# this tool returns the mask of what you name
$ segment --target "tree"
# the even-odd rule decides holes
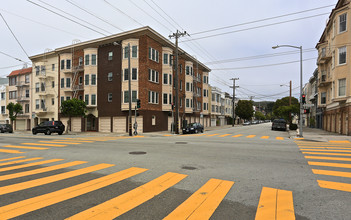
[[[252,101],[244,100],[239,100],[237,106],[235,110],[236,114],[241,118],[247,120],[251,119],[253,116],[253,103]]]
[[[273,112],[276,117],[283,118],[288,121],[290,122],[290,115],[288,114],[298,114],[299,112],[299,103],[297,99],[293,97],[291,97],[291,106],[289,106],[289,97],[284,97],[284,98],[276,100],[276,101],[273,108]]]
[[[18,113],[21,113],[23,109],[22,105],[18,103],[15,104],[11,102],[7,105],[6,109],[7,108],[9,112],[9,117],[11,121],[12,126],[14,124],[12,123],[16,120]]]
[[[68,132],[68,128],[71,127],[71,117],[80,117],[85,116],[86,111],[86,105],[84,101],[76,99],[72,99],[64,101],[63,101],[60,108],[61,110],[61,114],[64,116],[69,117],[68,124],[66,130],[66,132]]]
[[[255,118],[258,120],[265,120],[266,118],[264,114],[262,112],[256,111],[255,114]]]

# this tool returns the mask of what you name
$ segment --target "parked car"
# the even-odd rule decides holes
[[[183,127],[183,134],[192,133],[199,133],[199,132],[203,133],[204,129],[204,127],[199,123],[192,123],[188,124],[184,129]]]
[[[242,124],[245,126],[252,124],[250,122],[250,121],[247,121]]]
[[[13,133],[13,128],[11,124],[0,124],[0,132],[3,133],[7,132],[12,133]]]
[[[272,125],[272,130],[282,130],[286,131],[287,129],[287,124],[285,120],[283,119],[274,119]]]
[[[65,129],[65,125],[60,121],[46,121],[41,123],[32,129],[33,136],[34,135],[36,135],[38,133],[43,133],[46,135],[51,135],[51,133],[57,133],[60,135],[62,135]]]

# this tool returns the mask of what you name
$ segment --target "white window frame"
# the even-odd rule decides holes
[[[347,50],[346,46],[342,46],[344,47],[339,47],[338,50],[338,65],[345,65],[347,62]],[[344,52],[345,54],[345,62],[341,63],[340,62],[340,54]]]
[[[338,32],[339,34],[343,33],[347,31],[347,13],[344,13],[338,16],[339,20]],[[342,21],[341,20],[342,16],[345,16],[345,20],[343,22],[345,22],[345,30],[341,30],[341,23]]]
[[[344,79],[339,79],[338,82],[338,97],[345,97],[346,95],[346,87],[347,89],[346,84],[347,84],[346,82],[346,78],[342,78]],[[341,89],[343,89],[343,93],[345,94],[341,94]]]

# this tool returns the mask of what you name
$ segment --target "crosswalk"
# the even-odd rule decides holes
[[[255,135],[253,134],[248,135],[242,134],[227,134],[213,133],[215,134],[210,133],[208,134],[191,134],[176,136],[179,137],[186,137],[201,136],[206,137],[223,138],[247,138],[251,139],[254,138],[267,139],[284,140],[289,140],[289,138],[281,137],[276,137]],[[165,137],[169,137],[173,135],[164,135]]]
[[[12,180],[9,185],[1,184],[0,191],[0,195],[6,202],[6,196],[11,196],[15,192],[22,192],[22,194],[31,189],[74,177],[79,177],[86,174],[105,169],[114,169],[116,165],[104,163],[91,165],[88,161],[73,161],[67,162],[63,159],[45,159],[41,157],[26,158],[25,156],[19,156],[0,159],[0,182],[8,180]],[[69,203],[70,199],[78,197],[100,189],[109,187],[113,184],[148,171],[148,169],[136,167],[131,167],[124,170],[119,170],[106,175],[97,177],[81,183],[74,182],[62,189],[50,191],[8,204],[3,205],[0,209],[0,219],[9,219],[28,214],[38,215],[35,211],[60,203],[65,202]],[[80,204],[87,209],[78,211],[65,219],[114,219],[132,210],[166,191],[182,181],[186,181],[187,175],[173,172],[168,172],[140,186],[130,190],[98,204]],[[201,183],[198,189],[166,215],[162,218],[167,220],[180,219],[209,219],[234,185],[234,181],[211,178],[207,182]],[[295,219],[292,191],[263,187],[260,195],[257,195],[258,203],[255,220],[272,219],[283,219],[290,220]],[[56,174],[48,175],[50,171],[60,170],[61,169],[69,168],[70,170]],[[85,167],[71,170],[71,168],[79,165]],[[38,174],[45,174],[44,177],[38,177]],[[38,165],[45,165],[38,168]],[[65,212],[65,210],[60,210],[60,212]],[[55,215],[51,217],[55,220]]]
[[[0,146],[0,153],[17,154],[21,154],[25,153],[25,150],[47,150],[52,148],[56,148],[65,147],[69,145],[77,145],[86,143],[90,143],[106,141],[110,141],[122,139],[139,138],[145,136],[131,136],[133,137],[125,136],[121,136],[119,137],[88,137],[66,138],[60,139],[46,140],[42,140],[31,143],[27,143],[27,142],[14,145],[6,145]]]
[[[317,180],[318,184],[321,188],[337,190],[342,191],[351,192],[351,178],[351,171],[350,173],[351,165],[351,143],[348,141],[341,141],[319,142],[313,142],[300,140],[296,142],[305,158],[308,160],[308,164],[312,167],[312,172],[318,176]],[[329,179],[334,177],[334,178],[341,177],[346,178],[340,182],[336,180],[334,182]],[[324,176],[329,176],[328,180],[324,180]]]

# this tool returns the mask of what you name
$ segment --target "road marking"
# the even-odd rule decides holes
[[[324,188],[337,190],[342,191],[351,192],[351,184],[346,183],[334,182],[321,180],[317,180],[318,183],[321,188]]]
[[[314,174],[325,175],[333,176],[344,177],[351,178],[351,172],[347,172],[335,171],[326,170],[312,169],[312,170]]]
[[[218,135],[219,134],[212,134],[208,135],[208,137],[210,137]]]
[[[174,135],[168,134],[166,135],[162,135],[168,137],[169,137]]]
[[[46,143],[61,144],[72,144],[75,145],[80,144],[82,143],[72,142],[58,141],[38,141],[42,143]]]
[[[1,147],[13,148],[28,149],[43,150],[50,149],[48,148],[40,147],[36,147],[22,146],[10,145],[6,145]]]
[[[52,161],[54,160],[58,160],[56,159],[50,160],[41,161],[37,162],[31,163],[19,165],[9,167],[1,168],[0,167],[0,172],[12,170],[23,168],[39,165],[42,165],[43,164],[55,162],[56,161]],[[59,160],[63,160],[61,159],[59,159]]]
[[[0,208],[0,219],[8,219],[16,217],[32,211],[34,211],[54,204],[79,196],[118,182],[141,173],[148,169],[138,168],[133,167],[128,169],[124,170],[96,179],[67,188],[50,193],[28,199],[24,200],[1,207]]]
[[[255,135],[250,135],[246,136],[246,138],[253,138],[257,136]]]
[[[328,160],[332,160],[347,161],[351,161],[351,158],[347,158],[333,157],[327,157],[311,156],[303,156],[307,159],[315,159]]]
[[[231,188],[235,182],[216,179],[211,179],[184,202],[166,217],[162,220],[192,219],[209,219]]]
[[[223,135],[218,136],[220,137],[225,137],[230,135],[232,134],[225,134]]]
[[[73,140],[75,142],[89,143],[93,143],[95,141],[91,141],[77,140]],[[66,143],[67,142],[71,142],[72,140],[60,139],[58,140],[52,140],[55,141],[61,141]]]
[[[58,174],[51,176],[41,178],[24,182],[19,183],[0,187],[0,195],[2,195],[26,189],[31,188],[58,181],[81,175],[99,170],[114,166],[113,164],[99,164],[97,165],[96,165],[80,169],[67,172]]]
[[[270,137],[268,136],[262,136],[261,139],[268,139]]]
[[[320,155],[327,155],[342,156],[351,156],[351,154],[336,153],[328,153],[314,152],[301,152],[304,154]]]
[[[296,140],[303,140],[305,138],[293,138]]]
[[[316,149],[299,149],[302,151],[315,151],[330,152],[351,152],[351,150],[336,150],[332,149],[334,150],[330,150]]]
[[[0,163],[0,166],[10,165],[14,164],[19,163],[30,161],[36,160],[43,159],[42,157],[35,157],[37,158],[32,158],[20,160],[9,162],[4,163]]]
[[[151,199],[165,190],[176,184],[186,177],[187,175],[169,172],[137,188],[96,206],[79,213],[66,219],[113,219],[132,209],[145,202]]]
[[[319,162],[315,162],[309,161],[308,162],[309,165],[320,166],[334,167],[345,168],[351,168],[351,164],[347,164],[335,163]]]
[[[1,149],[0,148],[0,152],[7,153],[19,154],[20,153],[26,153],[24,152],[23,152],[16,150]]]
[[[295,218],[293,200],[293,196],[291,191],[282,190],[273,188],[263,187],[262,190],[259,202],[257,209],[255,220],[268,220],[266,219],[275,220],[294,220]]]
[[[20,177],[32,175],[42,173],[59,169],[65,168],[82,164],[88,162],[82,161],[72,161],[74,162],[70,162],[62,164],[46,167],[22,172],[5,175],[0,176],[0,181],[17,178]],[[56,161],[62,160],[63,159],[56,159]],[[51,161],[54,162],[56,162],[55,161]],[[47,163],[49,163],[48,161]]]
[[[330,140],[329,142],[334,143],[349,143],[351,142],[346,140],[338,141],[334,140]]]
[[[340,144],[334,143],[318,142],[297,142],[295,141],[296,144],[300,146],[306,145],[307,146],[338,146],[347,147],[351,147],[351,145],[349,144]]]
[[[234,137],[237,138],[235,137],[240,137],[244,135],[242,134],[238,134],[238,135],[231,136]]]
[[[276,137],[276,140],[284,140],[284,138],[282,137]]]
[[[64,147],[68,145],[64,145],[52,144],[47,144],[33,143],[22,143],[20,144],[27,145],[41,146],[45,146],[60,147]]]
[[[309,149],[307,150],[312,149],[332,149],[330,150],[335,149],[347,149],[345,150],[351,149],[351,148],[336,147],[315,147],[303,146],[299,146],[300,149]]]
[[[18,157],[8,158],[4,159],[0,159],[0,161],[5,161],[18,159],[25,158],[25,156],[20,156]]]

